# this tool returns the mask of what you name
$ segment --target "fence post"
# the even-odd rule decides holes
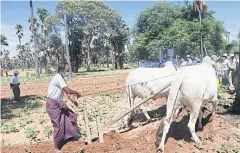
[[[92,143],[90,130],[89,127],[89,123],[87,111],[87,106],[85,102],[85,99],[83,99],[84,111],[84,116],[85,126],[87,137],[87,143],[90,144]]]
[[[98,116],[96,117],[97,121],[97,126],[98,130],[99,142],[102,143],[103,142],[103,138],[102,125],[100,119],[100,117]]]

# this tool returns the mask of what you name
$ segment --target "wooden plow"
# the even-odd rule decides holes
[[[100,117],[96,117],[97,125],[98,134],[99,142],[102,143],[103,141],[103,131],[105,130],[112,125],[120,120],[125,116],[141,105],[154,97],[167,88],[171,85],[171,82],[168,82],[155,93],[148,97],[143,99],[139,102],[135,104],[131,107],[129,108],[121,114],[115,117],[104,125],[101,124],[101,122]],[[84,116],[85,126],[86,130],[87,138],[85,141],[88,143],[86,144],[91,144],[92,142],[91,131],[90,133],[89,124],[87,110],[87,105],[85,104],[85,100],[83,100],[84,108]]]

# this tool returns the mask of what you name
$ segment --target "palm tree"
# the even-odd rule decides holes
[[[196,13],[197,11],[199,15],[200,25],[201,27],[202,17],[202,13],[206,13],[208,9],[207,3],[206,5],[203,1],[199,0],[197,0],[193,3],[192,8]],[[203,60],[203,45],[202,34],[200,40],[201,38],[201,57]]]
[[[39,78],[40,78],[40,75],[38,69],[38,56],[36,48],[36,40],[35,36],[34,23],[33,9],[32,0],[28,1],[30,2],[30,6],[31,18],[31,28],[32,26],[31,30],[32,28],[33,38],[34,46],[35,60],[36,73],[36,77]]]
[[[17,32],[16,33],[18,37],[20,45],[21,45],[21,39],[23,36],[23,32],[22,34],[23,30],[23,26],[21,24],[17,24],[15,28],[17,29]]]
[[[1,43],[1,45],[8,46],[7,38],[3,35],[0,35]]]
[[[45,23],[45,18],[49,15],[48,11],[44,8],[37,8],[37,13],[41,22],[41,31],[44,39],[47,39],[45,38],[46,36],[46,30],[47,30],[44,21]]]
[[[39,67],[40,71],[41,74],[42,72],[42,67],[45,66],[45,70],[47,65],[46,59],[46,57],[47,51],[46,53],[46,48],[48,48],[48,42],[46,41],[47,37],[47,29],[45,23],[45,18],[49,15],[48,11],[44,8],[37,8],[37,12],[39,19],[41,23],[41,42],[40,44],[42,49],[41,51],[43,52],[44,56],[41,58],[40,59]]]

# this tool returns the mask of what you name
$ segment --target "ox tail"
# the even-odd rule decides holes
[[[127,92],[128,102],[131,108],[132,105],[132,89],[130,85],[129,85],[126,87],[127,89],[126,88]]]
[[[181,68],[180,71],[179,69],[175,75],[170,87],[169,94],[166,107],[167,111],[166,117],[163,118],[160,123],[156,134],[157,141],[160,140],[160,135],[162,135],[165,122],[167,122],[171,123],[171,121],[175,111],[176,111],[175,104],[177,99],[178,93],[184,78],[185,78],[184,72],[185,68]]]
[[[132,97],[132,88],[130,78],[128,77],[126,81],[126,89],[127,97],[127,101],[130,107],[132,106],[132,99],[131,101]]]

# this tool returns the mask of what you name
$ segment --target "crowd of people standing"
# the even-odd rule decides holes
[[[219,78],[222,85],[226,86],[230,86],[233,85],[236,90],[237,82],[237,74],[239,67],[239,56],[240,52],[236,52],[234,53],[229,55],[225,53],[220,57],[218,57],[214,55],[212,57],[213,60],[219,64],[220,64],[220,70],[217,71],[221,71],[221,79]],[[201,63],[201,62],[200,58],[196,57],[195,57],[192,55],[188,55],[184,58],[179,57],[181,56],[177,56],[177,58],[174,58],[166,60],[165,58],[161,64],[160,62],[156,60],[152,61],[141,60],[139,63],[139,67],[150,68],[157,68],[164,67],[166,61],[172,61],[173,65],[177,68],[188,66],[197,65]]]
[[[225,53],[219,61],[220,65],[221,63],[221,68],[223,71],[222,81],[222,85],[228,86],[232,83],[235,89],[236,89],[237,83],[237,73],[239,69],[239,56],[240,52],[236,52],[233,54],[229,55],[229,56]]]
[[[172,62],[174,66],[179,67],[195,65],[199,64],[202,61],[199,58],[195,57],[192,55],[187,55],[185,59],[180,57],[181,56],[177,56],[177,58],[172,58]],[[171,61],[170,57],[168,60],[164,59],[162,63],[161,63],[156,60],[151,60],[149,61],[145,60],[141,60],[139,63],[139,67],[152,68],[157,68],[164,67],[166,61]]]

